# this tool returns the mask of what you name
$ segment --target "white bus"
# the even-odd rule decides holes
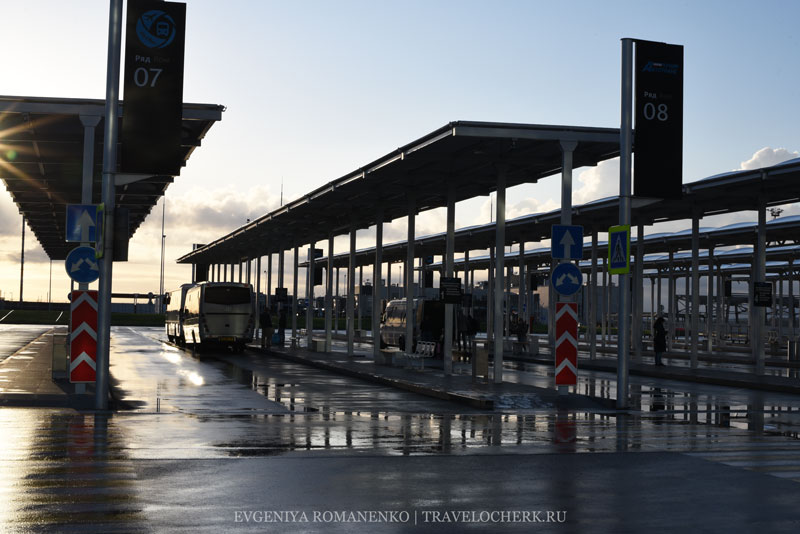
[[[165,318],[165,324],[167,336],[169,341],[184,345],[186,340],[183,331],[183,319],[185,304],[186,293],[195,284],[188,283],[182,284],[180,288],[169,292],[165,294],[166,313]]]
[[[181,304],[172,302],[179,299],[170,297],[167,315],[167,332],[171,340],[181,344],[190,343],[204,347],[212,345],[229,346],[238,352],[243,351],[246,344],[252,342],[255,329],[255,306],[253,290],[250,284],[226,282],[205,282],[194,285],[185,285],[173,294],[180,292],[183,296]],[[170,311],[173,307],[179,310],[177,321],[171,318]],[[170,328],[176,321],[179,326]]]

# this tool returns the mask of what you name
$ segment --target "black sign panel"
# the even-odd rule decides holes
[[[179,174],[182,160],[181,146],[181,124],[182,114],[185,26],[186,4],[153,0],[129,0],[127,13],[122,128],[120,137],[121,145],[121,168],[123,172],[132,173],[175,175]]]
[[[462,302],[461,283],[461,279],[456,277],[440,277],[440,300],[449,304],[459,304]]]
[[[765,282],[754,282],[753,306],[767,307],[772,305],[772,284]]]
[[[315,262],[313,274],[313,285],[315,286],[323,284],[323,263]],[[323,249],[313,249],[314,258],[315,260],[321,258],[323,255]],[[309,253],[309,262],[310,260],[310,251]]]
[[[634,180],[634,195],[642,197],[669,198],[680,198],[682,189],[683,78],[683,46],[636,40],[635,93]]]
[[[281,303],[288,303],[288,292],[287,288],[283,287],[275,287],[275,296],[274,301]]]

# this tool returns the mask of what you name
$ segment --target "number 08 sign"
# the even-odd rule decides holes
[[[185,27],[185,4],[152,0],[128,0],[125,53],[124,92],[121,140],[121,167],[123,172],[130,173],[176,175],[180,172],[182,156],[180,149],[181,137]]]
[[[635,155],[634,194],[641,197],[670,198],[681,198],[682,177],[683,84],[683,46],[636,40],[635,85],[635,128],[634,151]]]

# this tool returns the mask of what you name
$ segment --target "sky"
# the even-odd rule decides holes
[[[794,1],[538,1],[357,1],[187,0],[184,102],[226,105],[221,122],[215,124],[166,194],[166,290],[189,281],[190,268],[174,262],[195,244],[209,242],[281,205],[302,195],[455,120],[617,127],[620,121],[620,38],[632,37],[684,45],[684,183],[735,169],[760,167],[800,156],[800,70],[798,66],[800,2]],[[0,34],[3,55],[0,94],[14,96],[105,98],[109,2],[101,0],[30,0],[3,5],[4,30]],[[159,288],[162,199],[130,243],[130,262],[114,264],[113,291],[153,293]],[[18,299],[20,283],[21,217],[8,192],[0,192],[0,297]],[[507,190],[507,219],[560,207],[560,178],[553,177]],[[619,194],[619,161],[613,160],[574,173],[573,204]],[[29,301],[47,301],[51,264],[29,229],[25,241],[24,298]],[[481,197],[456,205],[456,227],[490,222],[490,197]],[[52,299],[65,302],[70,283],[61,260],[52,264]],[[444,210],[422,214],[417,222],[417,235],[445,231]],[[755,213],[747,212],[701,220],[702,227],[756,219]],[[386,225],[385,243],[405,239],[405,220]],[[369,230],[359,231],[359,246],[373,245]],[[346,236],[335,239],[336,252],[347,250]],[[786,206],[784,215],[800,215],[800,206]],[[688,223],[680,222],[656,231],[684,229]]]

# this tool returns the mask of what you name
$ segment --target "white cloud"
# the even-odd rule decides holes
[[[791,152],[784,148],[773,149],[768,147],[764,147],[753,154],[751,158],[746,161],[741,162],[740,170],[747,170],[758,169],[778,164],[791,159],[796,158],[800,155],[797,151]]]
[[[619,157],[614,159],[602,161],[597,166],[588,168],[580,173],[577,178],[577,185],[573,183],[573,205],[583,204],[595,200],[619,194],[620,181],[619,174]]]

